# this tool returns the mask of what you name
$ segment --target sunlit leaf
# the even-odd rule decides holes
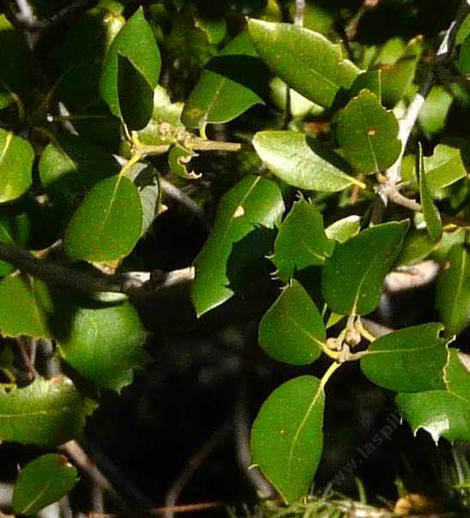
[[[24,444],[33,444],[45,447],[53,447],[78,437],[82,434],[85,424],[85,420],[90,408],[77,391],[70,379],[63,376],[59,376],[48,380],[38,378],[24,388],[14,388],[10,389],[0,386],[0,441],[12,441]]]
[[[71,321],[66,324],[68,328],[64,330],[64,337],[58,339],[60,354],[71,366],[85,378],[97,386],[118,391],[133,381],[133,370],[141,368],[145,365],[147,357],[143,349],[146,333],[134,308],[130,303],[125,302],[118,305],[89,307],[72,307],[70,314]]]
[[[40,456],[22,467],[20,471],[14,487],[12,502],[13,509],[18,513],[25,515],[34,515],[43,508],[65,496],[75,485],[78,480],[78,476],[76,468],[67,462],[67,458],[62,455],[52,453]]]
[[[376,173],[392,165],[399,156],[401,149],[401,144],[398,138],[398,121],[392,112],[384,109],[376,95],[367,90],[363,90],[358,96],[351,99],[341,113],[337,129],[337,138],[345,156],[355,169],[365,174]]]
[[[298,271],[310,266],[324,264],[326,258],[330,256],[333,250],[334,243],[328,239],[324,231],[322,215],[314,205],[304,199],[300,199],[293,206],[291,210],[281,225],[274,244],[274,253],[271,259],[277,268],[277,276],[285,282]]]
[[[188,128],[202,127],[209,123],[222,123],[227,122],[237,117],[255,104],[265,104],[261,96],[267,89],[267,72],[264,65],[258,57],[249,38],[246,33],[242,33],[230,42],[221,52],[218,56],[212,58],[206,66],[199,80],[186,101],[182,116],[182,120]]]
[[[266,165],[275,175],[288,184],[303,189],[310,190],[329,191],[333,192],[342,190],[354,184],[363,186],[363,184],[348,174],[349,166],[341,157],[314,140],[307,138],[304,134],[292,131],[262,131],[255,134],[253,144],[257,153]]]
[[[340,89],[348,89],[352,84],[359,71],[353,63],[345,59],[340,46],[332,43],[321,34],[292,24],[282,23],[272,23],[260,20],[250,19],[248,23],[249,34],[259,55],[274,72],[278,76],[296,91],[308,99],[324,107],[331,107]]]
[[[32,182],[32,168],[34,157],[34,151],[29,141],[14,135],[13,133],[0,128],[0,203],[10,201],[19,197],[28,190]]]
[[[24,275],[13,275],[0,280],[0,331],[2,335],[15,337],[25,335],[37,338],[52,338],[49,321],[54,310],[54,306],[47,286],[40,280]]]
[[[253,425],[251,436],[251,451],[253,460],[287,503],[298,500],[307,495],[322,454],[323,437],[324,390],[319,380],[311,376],[301,376],[285,383],[275,390],[263,404]]]
[[[367,229],[343,243],[336,245],[332,256],[325,264],[322,275],[322,292],[325,300],[332,311],[341,314],[352,314],[363,315],[371,312],[378,306],[385,276],[389,271],[401,248],[403,240],[408,228],[408,221],[394,222],[381,224]]]
[[[293,280],[291,284],[284,288],[279,296],[263,317],[260,323],[258,334],[258,339],[261,346],[266,353],[276,360],[295,365],[302,365],[312,363],[320,356],[326,336],[325,327],[321,316],[313,301],[298,281]]]
[[[440,323],[429,323],[405,328],[380,337],[369,346],[367,355],[361,359],[361,369],[369,380],[378,385],[397,392],[418,392],[428,390],[445,389],[444,370],[447,360],[446,340],[439,338],[439,334],[443,327]]]
[[[258,262],[266,255],[271,244],[270,233],[266,234],[279,220],[284,210],[284,204],[279,187],[271,180],[249,175],[225,194],[219,205],[215,224],[209,237],[195,261],[196,275],[192,285],[192,299],[199,316],[218,306],[233,296],[234,292],[232,285],[234,278],[245,275],[252,270],[252,264]],[[236,260],[230,260],[236,253]]]
[[[141,235],[142,229],[142,206],[137,188],[127,177],[119,176],[114,176],[101,181],[91,190],[78,207],[66,229],[64,243],[67,254],[74,259],[80,259],[95,262],[117,261],[131,252]]]

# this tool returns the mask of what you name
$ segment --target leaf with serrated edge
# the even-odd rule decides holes
[[[0,280],[0,332],[5,336],[15,337],[25,335],[37,338],[53,338],[49,324],[49,320],[54,310],[54,305],[47,286],[40,280],[24,275],[13,275]]]
[[[249,34],[259,55],[273,71],[279,77],[295,90],[308,99],[324,107],[331,107],[340,89],[349,89],[359,72],[355,65],[343,57],[341,46],[332,43],[321,34],[292,24],[282,23],[273,23],[260,20],[250,19],[248,23]]]
[[[78,480],[77,471],[75,467],[68,463],[67,458],[62,455],[53,453],[40,456],[21,468],[17,479],[14,488],[12,500],[12,505],[15,512],[25,515],[34,515],[43,508],[65,496],[75,485]]]
[[[62,375],[48,380],[39,377],[26,387],[9,389],[0,386],[0,441],[12,441],[24,444],[33,444],[45,447],[53,447],[78,437],[82,434],[85,424],[85,418],[88,412],[88,407],[70,380]]]
[[[72,307],[72,320],[68,325],[67,336],[58,340],[60,354],[65,360],[69,364],[85,378],[97,386],[118,391],[133,381],[133,370],[141,368],[145,365],[147,357],[143,347],[146,337],[146,333],[134,308],[128,301],[118,305],[88,308]]]
[[[416,392],[428,390],[444,389],[444,368],[447,362],[447,355],[446,340],[439,338],[439,334],[443,327],[441,323],[429,323],[405,328],[377,338],[369,347],[366,356],[361,359],[361,368],[366,377],[374,383],[385,388],[398,392]]]
[[[354,184],[364,187],[362,183],[347,174],[350,168],[346,162],[338,155],[314,140],[301,133],[293,131],[262,131],[255,134],[253,141],[253,146],[261,159],[272,173],[289,185],[303,189],[333,192],[342,190]]]
[[[263,317],[259,326],[258,337],[260,345],[267,354],[276,360],[295,365],[303,365],[312,363],[320,356],[326,336],[325,327],[321,316],[313,301],[298,281],[293,280],[291,284],[285,287],[279,296]]]
[[[447,390],[437,390],[414,393],[402,393],[397,395],[396,401],[400,410],[411,426],[415,435],[420,428],[427,431],[436,443],[442,436],[450,441],[459,440],[470,440],[470,373],[459,358],[459,354],[456,349],[451,349],[449,360],[446,370],[446,384]]]
[[[234,292],[231,288],[227,270],[229,260],[235,245],[251,234],[261,229],[272,229],[278,223],[285,208],[280,189],[273,181],[260,177],[249,175],[227,192],[220,201],[214,226],[209,237],[194,263],[196,272],[192,287],[192,298],[196,311],[199,316],[220,305],[233,296]],[[248,262],[253,259],[252,254],[258,254],[254,259],[260,260],[267,254],[268,250],[247,250],[249,257],[242,258]],[[244,265],[240,264],[236,266],[240,268]]]
[[[403,240],[409,225],[408,221],[384,223],[367,229],[343,243],[336,245],[333,254],[326,263],[322,272],[322,293],[325,300],[332,311],[339,314],[348,314],[363,315],[371,312],[378,306],[383,288],[383,282],[401,248]]]
[[[299,199],[293,206],[291,210],[281,225],[274,244],[274,253],[271,259],[277,268],[277,276],[284,281],[289,280],[295,272],[314,265],[322,265],[331,254],[335,243],[329,240],[324,231],[322,215],[314,205],[304,199]]]
[[[324,388],[317,378],[310,376],[301,376],[288,381],[276,389],[263,404],[254,422],[251,433],[251,445],[252,459],[281,495],[286,502],[290,503],[300,499],[307,494],[318,466],[322,454],[323,436]]]

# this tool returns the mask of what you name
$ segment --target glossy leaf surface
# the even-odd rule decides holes
[[[365,174],[376,173],[392,165],[399,156],[401,149],[401,144],[398,138],[398,122],[393,112],[384,109],[376,95],[367,90],[363,90],[358,96],[350,100],[340,115],[337,130],[337,138],[346,158],[356,170]]]
[[[341,157],[314,140],[307,138],[304,134],[292,131],[262,131],[255,134],[253,144],[257,153],[272,173],[288,184],[302,189],[334,192],[342,190],[354,184],[363,185],[347,173],[350,167]]]
[[[363,315],[371,312],[378,306],[385,276],[389,271],[401,248],[404,237],[408,228],[408,221],[386,223],[368,228],[344,243],[336,245],[333,255],[325,264],[322,275],[322,294],[330,309],[336,313]]]
[[[17,337],[21,335],[25,335],[37,338],[52,338],[50,327],[50,320],[54,306],[47,286],[41,281],[25,275],[15,275],[7,277],[0,281],[0,332],[5,336]]]
[[[274,253],[271,259],[277,268],[277,276],[286,282],[298,271],[310,266],[324,264],[326,258],[330,256],[333,250],[334,243],[328,239],[324,231],[322,215],[314,205],[304,199],[300,199],[293,206],[291,210],[281,225],[274,244]]]
[[[78,476],[76,468],[67,462],[67,458],[62,455],[52,453],[43,455],[30,462],[21,469],[15,483],[12,501],[12,505],[15,512],[25,515],[34,515],[43,508],[52,503],[58,500],[72,490],[78,480]]]
[[[140,237],[142,229],[142,206],[136,186],[127,177],[115,176],[101,181],[95,186],[83,200],[74,214],[66,229],[64,243],[67,254],[72,258],[95,262],[102,262],[119,260],[130,253]]]
[[[436,306],[438,310],[440,318],[444,325],[448,336],[458,334],[467,326],[470,321],[470,255],[464,244],[454,244],[450,250],[444,267],[438,279],[436,297]]]
[[[24,444],[33,444],[45,447],[53,447],[66,442],[71,439],[79,437],[82,433],[88,408],[70,380],[62,375],[48,380],[38,378],[24,388],[14,388],[10,390],[0,386],[0,441],[12,441]]]
[[[437,390],[415,393],[399,394],[396,399],[399,409],[410,424],[414,433],[421,429],[426,430],[437,444],[440,437],[444,437],[451,441],[456,440],[470,440],[470,373],[463,365],[456,350],[451,350],[450,360],[446,370],[446,378],[447,390]]]
[[[256,463],[267,478],[271,482],[287,503],[299,500],[307,494],[321,457],[323,444],[323,432],[324,390],[317,378],[310,376],[301,376],[285,383],[276,389],[263,404],[254,422],[251,434],[252,461]]]
[[[434,149],[432,156],[423,158],[426,174],[426,178],[429,190],[434,194],[441,189],[451,185],[466,176],[466,169],[463,161],[462,152],[462,148],[465,149],[466,143],[465,141],[458,145],[438,144]]]
[[[34,157],[34,152],[30,142],[13,134],[13,133],[0,128],[0,203],[11,201],[19,197],[28,190],[32,182],[32,168]]]
[[[85,378],[97,386],[118,391],[133,381],[133,369],[142,368],[146,362],[146,354],[143,349],[146,333],[133,306],[128,301],[118,305],[101,307],[77,307],[72,313],[72,317],[66,336],[58,339],[60,354],[71,366]]]
[[[242,33],[230,42],[221,52],[218,56],[212,58],[206,66],[198,82],[187,99],[182,115],[182,121],[189,128],[203,127],[208,123],[224,123],[232,120],[256,104],[265,104],[261,96],[267,89],[267,71],[264,65],[258,57],[252,43],[246,33]]]
[[[151,28],[144,16],[141,7],[126,23],[114,39],[107,53],[100,82],[100,88],[101,96],[115,116],[121,118],[130,114],[126,107],[123,112],[121,105],[124,86],[121,80],[121,88],[119,88],[119,75],[120,71],[119,60],[119,55],[125,58],[132,66],[132,76],[134,86],[142,86],[140,81],[144,80],[147,86],[139,90],[144,105],[149,102],[149,90],[153,90],[157,84],[160,72],[161,64],[160,53]],[[137,92],[131,92],[135,102],[139,95]],[[143,79],[136,79],[135,71]],[[129,69],[123,73],[128,75]]]
[[[250,19],[248,23],[249,34],[259,55],[272,70],[278,76],[296,91],[308,99],[324,107],[331,107],[340,89],[347,89],[351,86],[359,71],[353,63],[344,58],[341,47],[332,43],[322,35],[313,31],[290,24],[278,23],[272,23],[260,20]]]
[[[316,306],[301,284],[294,279],[291,284],[283,288],[282,292],[265,314],[261,320],[258,332],[258,339],[261,346],[266,353],[276,360],[295,365],[301,365],[310,364],[318,358],[322,351],[322,345],[326,338],[325,327],[321,316]]]
[[[325,233],[328,238],[335,241],[342,243],[346,241],[359,233],[361,224],[361,220],[360,216],[352,215],[337,220],[325,229]]]
[[[250,175],[245,178],[222,197],[218,208],[215,224],[209,237],[195,261],[196,276],[192,286],[192,298],[197,312],[199,316],[221,304],[233,296],[234,292],[231,286],[232,276],[242,275],[246,269],[250,269],[250,263],[260,261],[268,252],[266,245],[261,233],[274,227],[278,222],[284,210],[284,204],[279,187],[270,180]],[[235,252],[236,246],[240,247],[243,241],[251,246],[242,247],[234,264],[235,272],[230,272],[230,259]],[[252,246],[254,242],[252,237],[256,237],[256,246]]]
[[[369,346],[367,355],[361,359],[361,368],[366,377],[374,383],[385,388],[398,392],[417,392],[431,390],[444,389],[444,370],[447,360],[446,340],[439,338],[439,334],[443,327],[440,323],[430,323],[406,328],[391,333],[378,338]]]

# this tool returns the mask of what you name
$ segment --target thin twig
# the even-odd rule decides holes
[[[182,471],[172,485],[167,493],[165,500],[165,506],[166,510],[163,514],[164,518],[174,518],[175,506],[184,488],[224,436],[229,431],[231,422],[227,421],[215,431],[195,453],[190,459]]]
[[[460,5],[455,18],[451,23],[445,33],[436,55],[436,61],[433,67],[429,72],[419,91],[415,96],[408,107],[405,116],[400,120],[399,129],[399,136],[402,146],[401,152],[395,163],[386,171],[386,177],[387,181],[379,188],[378,193],[385,206],[390,198],[390,194],[401,180],[401,164],[409,138],[427,98],[437,78],[439,68],[448,61],[451,55],[457,32],[465,17],[470,11],[470,0],[463,0]]]
[[[306,0],[295,0],[295,10],[294,21],[295,25],[302,26],[303,26],[304,22],[304,18],[306,5]]]
[[[119,494],[111,483],[99,469],[95,463],[75,440],[73,440],[64,444],[61,448],[66,454],[70,460],[89,476],[93,483],[99,486],[103,491],[107,493],[120,508],[127,513],[131,513],[133,510],[132,506]]]
[[[201,223],[203,227],[206,231],[210,231],[210,224],[203,209],[191,198],[188,196],[180,189],[164,178],[160,178],[159,182],[162,190],[166,195],[172,198],[188,209],[192,213],[194,214]]]
[[[214,509],[228,506],[227,505],[227,502],[217,501],[213,502],[206,502],[191,504],[177,505],[169,507],[167,506],[153,509],[151,513],[157,515],[165,516],[169,513],[188,513],[201,512],[210,509]]]

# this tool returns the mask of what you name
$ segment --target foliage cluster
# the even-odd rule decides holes
[[[22,2],[6,1],[0,13],[0,324],[1,335],[0,440],[53,448],[83,436],[85,424],[105,390],[121,391],[149,359],[143,347],[147,336],[131,298],[154,287],[152,272],[140,272],[139,241],[152,238],[170,182],[191,210],[213,204],[224,189],[208,239],[195,259],[191,292],[195,311],[200,317],[235,296],[255,297],[260,285],[271,282],[278,294],[259,322],[259,346],[274,360],[303,367],[325,356],[331,363],[321,378],[305,373],[282,384],[264,402],[254,422],[251,435],[252,460],[288,504],[300,501],[308,494],[322,454],[325,387],[343,365],[357,360],[369,381],[396,394],[396,406],[415,432],[424,428],[435,440],[470,440],[470,378],[468,356],[453,342],[470,323],[468,123],[455,123],[470,107],[470,7],[449,1],[445,11],[449,27],[418,27],[421,12],[436,9],[432,2],[348,2],[343,10],[322,1],[303,2],[246,0],[211,2],[183,0],[141,2],[110,0],[72,4],[31,0],[27,14]],[[16,513],[32,514],[72,490],[78,474],[62,455],[48,452],[21,469],[12,499]],[[389,292],[435,281],[435,318],[383,333],[373,325]],[[398,13],[400,21],[425,33],[373,35],[367,28],[382,23],[392,12]],[[206,171],[229,156],[233,164],[225,181]],[[43,366],[32,361],[37,348],[50,355]]]

